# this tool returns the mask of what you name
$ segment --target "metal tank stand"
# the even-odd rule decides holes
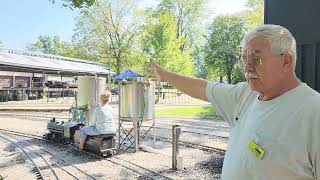
[[[118,136],[118,141],[119,143],[118,147],[118,151],[123,150],[123,151],[127,151],[128,149],[136,147],[135,146],[135,138],[133,133],[134,129],[134,124],[127,125],[130,127],[129,129],[125,127],[126,126],[122,123],[127,122],[132,123],[132,120],[130,119],[121,118],[120,120],[119,118]]]
[[[132,112],[129,112],[130,117],[122,117],[122,100],[124,99],[123,95],[125,95],[122,93],[126,93],[123,88],[125,84],[124,82],[120,82],[119,85],[119,112],[118,133],[118,143],[119,141],[118,150],[119,153],[122,150],[126,151],[129,149],[134,148],[134,152],[138,152],[138,133],[137,112],[137,83],[136,81],[132,81],[131,90],[130,88],[132,94],[131,99],[133,102],[129,102],[131,103],[131,108]],[[129,125],[127,126],[124,125],[124,122],[129,122]]]
[[[118,139],[118,152],[122,151],[127,152],[132,151],[137,152],[142,141],[148,137],[147,135],[155,125],[154,112],[154,91],[147,88],[155,88],[148,83],[149,87],[146,88],[146,82],[137,80],[134,80],[129,82],[119,82],[119,106]],[[151,120],[146,113],[147,110],[148,114],[150,110],[152,110],[152,117],[153,121],[152,126],[147,128],[142,125],[145,120]],[[129,113],[128,117],[122,117],[128,115],[122,112],[123,108],[127,108]],[[148,104],[148,98],[152,98],[153,105]],[[130,99],[130,102],[126,102],[121,98],[126,98]],[[146,109],[148,105],[148,107],[152,106],[153,108]],[[123,86],[130,84],[129,86],[125,87]],[[129,91],[131,92],[125,92],[124,90]],[[121,104],[126,103],[128,104]]]
[[[152,129],[153,131],[155,127],[155,118],[153,118],[152,121],[153,121],[151,126],[146,126],[142,125],[144,124],[144,119],[141,119],[139,123],[138,121],[139,131],[139,144],[140,144],[145,140],[151,139],[149,138],[151,137],[147,134],[150,134]],[[153,140],[155,140],[154,131],[153,132]]]

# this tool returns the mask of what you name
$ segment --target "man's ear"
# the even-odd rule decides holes
[[[293,66],[293,56],[291,54],[287,53],[283,53],[283,55],[281,57],[283,61],[283,71],[286,72],[291,71],[291,70]]]

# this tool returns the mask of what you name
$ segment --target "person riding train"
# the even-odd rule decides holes
[[[109,104],[109,103],[111,96],[111,92],[107,91],[102,94],[101,93],[100,100],[101,106],[96,107],[92,116],[90,123],[82,128],[81,127],[80,138],[80,142],[79,149],[82,150],[84,149],[84,145],[87,137],[89,134],[90,136],[104,134],[115,134],[116,132],[115,123],[114,123],[112,107]]]

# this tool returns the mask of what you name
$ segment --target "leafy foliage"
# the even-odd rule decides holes
[[[58,0],[65,6],[72,8],[82,8],[76,24],[75,32],[71,42],[62,42],[59,37],[40,36],[36,42],[28,45],[27,49],[40,52],[79,58],[101,62],[114,69],[119,73],[124,70],[131,69],[143,74],[147,75],[147,65],[150,57],[154,57],[159,64],[172,71],[188,75],[193,75],[206,79],[227,77],[229,83],[235,83],[244,80],[242,71],[234,65],[239,58],[240,44],[243,34],[247,29],[251,29],[263,23],[264,4],[264,0],[248,0],[247,5],[247,10],[236,15],[222,16],[215,18],[206,33],[201,23],[202,10],[206,0],[159,0],[158,6],[154,9],[151,8],[142,10],[135,7],[137,0]],[[48,0],[52,2],[59,2],[56,0]]]
[[[170,13],[163,13],[154,18],[150,17],[144,27],[144,30],[141,37],[141,41],[142,47],[144,52],[150,56],[155,58],[156,62],[168,69],[175,72],[184,74],[188,75],[192,75],[193,66],[192,62],[191,57],[187,52],[182,52],[180,49],[184,41],[183,37],[177,38],[176,33],[177,28],[176,19],[174,15]]]
[[[96,0],[60,0],[62,1],[62,5],[66,7],[70,7],[71,9],[74,8],[82,8],[92,6]],[[55,0],[49,0],[53,3],[54,3],[57,1]]]
[[[205,61],[205,48],[202,46],[196,46],[195,49],[195,51],[192,56],[194,56],[193,57],[195,64],[194,68],[195,76],[199,78],[208,79],[209,77],[210,69],[207,65]]]
[[[205,72],[206,74],[206,68],[203,64],[203,58],[202,47],[205,41],[203,37],[204,33],[204,29],[201,23],[201,18],[204,6],[205,0],[161,0],[157,8],[154,13],[154,17],[164,13],[168,13],[172,14],[175,18],[176,24],[177,26],[176,31],[176,35],[177,39],[183,38],[183,41],[180,47],[179,47],[182,52],[188,53],[193,61],[193,74],[198,77],[206,77]]]
[[[228,83],[232,83],[232,74],[235,66],[240,56],[241,46],[241,42],[243,38],[245,31],[245,24],[244,20],[236,16],[232,16],[226,15],[228,16],[220,16],[216,18],[209,29],[209,36],[207,37],[208,41],[206,45],[205,54],[205,61],[207,65],[211,67],[211,71],[219,74],[219,76],[227,76]]]
[[[30,44],[25,48],[30,51],[43,53],[47,54],[58,55],[69,57],[77,58],[95,61],[97,60],[97,57],[86,52],[83,52],[82,49],[77,46],[79,44],[75,44],[61,41],[59,36],[49,37],[51,36],[39,36],[37,41],[34,43]]]
[[[39,36],[37,41],[35,43],[31,44],[28,45],[26,49],[30,50],[30,51],[46,53],[47,54],[59,55],[63,55],[64,53],[64,48],[65,44],[62,42],[61,41],[59,36],[55,36],[51,38],[52,37],[46,36]]]
[[[208,41],[205,47],[205,62],[208,67],[209,71],[209,77],[215,76],[220,76],[220,80],[221,78],[226,76],[229,83],[235,83],[240,82],[245,80],[243,73],[241,69],[235,65],[240,56],[241,41],[245,32],[250,29],[252,29],[262,24],[263,24],[264,14],[264,0],[248,0],[247,5],[248,10],[238,14],[229,16],[221,16],[216,18],[209,29],[209,35],[206,36]]]
[[[137,23],[136,18],[134,15],[134,2],[130,0],[124,0],[120,1],[98,1],[89,9],[84,10],[78,20],[76,27],[76,32],[74,36],[74,40],[80,43],[85,51],[97,54],[101,63],[107,63],[111,59],[112,63],[112,67],[115,67],[117,73],[131,66],[135,62],[130,58],[133,51],[133,45],[139,29]]]
[[[234,70],[233,68],[232,77],[232,84],[235,84],[239,82],[243,82],[245,79],[245,77],[243,71],[239,66],[235,66]]]
[[[161,0],[156,11],[157,15],[164,13],[169,13],[173,14],[176,19],[177,28],[176,30],[176,34],[177,38],[183,37],[185,41],[183,43],[180,48],[181,51],[190,51],[190,49],[194,50],[194,47],[198,41],[197,41],[200,37],[201,36],[199,28],[200,28],[199,18],[200,18],[203,7],[205,0]]]
[[[264,23],[264,0],[248,0],[248,1],[246,5],[248,9],[248,10],[243,13],[243,17],[246,21],[247,22],[246,25],[248,29],[252,29],[261,25]]]

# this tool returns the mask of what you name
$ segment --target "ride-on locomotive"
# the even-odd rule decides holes
[[[48,121],[47,128],[48,132],[44,135],[45,139],[65,144],[70,144],[74,145],[78,147],[81,127],[83,127],[84,124],[79,123],[77,124],[70,122],[58,122],[53,118],[49,123]],[[100,134],[102,135],[88,136],[85,143],[85,150],[93,153],[97,155],[109,157],[115,153],[115,134]]]
[[[48,132],[44,136],[44,138],[52,141],[67,144],[71,144],[79,148],[80,130],[84,125],[88,123],[93,113],[94,108],[98,105],[99,101],[99,97],[101,93],[105,90],[106,84],[105,78],[88,76],[86,77],[79,77],[78,82],[78,92],[76,102],[77,103],[76,107],[71,109],[72,118],[67,122],[62,121],[58,121],[54,118],[47,124],[47,128]],[[91,152],[97,155],[108,157],[114,155],[116,150],[115,145],[115,134],[99,134],[101,135],[87,136],[83,150]]]

